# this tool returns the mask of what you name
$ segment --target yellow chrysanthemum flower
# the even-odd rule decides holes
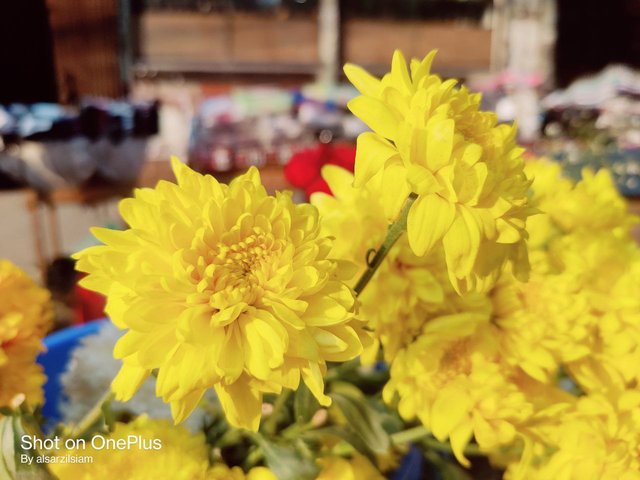
[[[505,479],[510,480],[636,480],[640,478],[640,391],[626,391],[607,397],[600,395],[592,395],[580,398],[572,411],[566,411],[551,424],[540,424],[535,426],[535,439],[544,441],[544,444],[532,444],[527,447],[522,460],[508,469]]]
[[[376,184],[384,203],[387,216],[392,219],[397,215],[406,198],[413,192],[417,197],[409,212],[407,231],[410,246],[416,255],[423,256],[439,244],[443,245],[451,282],[458,291],[485,290],[491,286],[506,263],[511,262],[517,275],[525,279],[528,267],[527,261],[525,221],[533,211],[528,205],[527,191],[529,183],[524,173],[523,150],[515,144],[515,127],[498,125],[495,114],[479,111],[480,94],[470,94],[465,87],[455,88],[456,80],[442,81],[439,77],[429,73],[435,50],[421,61],[412,59],[409,70],[401,53],[395,51],[391,71],[380,80],[355,65],[345,65],[345,74],[362,94],[349,103],[349,109],[374,131],[359,135],[355,168],[355,185],[370,183]]]
[[[216,464],[207,473],[206,480],[278,480],[274,473],[265,467],[255,467],[246,473],[239,467],[228,468],[228,466],[221,464]]]
[[[489,312],[490,304],[484,295],[473,293],[461,296],[454,291],[448,279],[446,266],[442,249],[438,248],[428,256],[418,257],[411,250],[405,235],[393,247],[367,286],[359,297],[360,303],[359,315],[373,332],[376,341],[362,358],[368,363],[375,360],[379,345],[383,346],[386,361],[391,361],[399,350],[410,344],[420,333],[424,325],[430,318],[465,311],[482,311]],[[381,199],[370,187],[353,188],[353,174],[337,166],[325,166],[322,173],[334,196],[323,193],[312,194],[311,203],[317,206],[322,217],[322,230],[324,234],[335,237],[332,252],[333,257],[356,263],[359,275],[366,269],[366,259],[368,250],[376,248],[383,242],[387,228],[387,221],[380,213],[384,207]]]
[[[362,352],[360,322],[353,319],[354,294],[344,281],[348,269],[328,258],[332,240],[319,235],[318,209],[308,204],[295,205],[287,193],[268,197],[255,167],[225,186],[212,177],[200,175],[174,158],[173,167],[179,184],[160,182],[155,189],[136,190],[135,198],[123,200],[119,210],[131,228],[125,231],[94,229],[95,235],[107,245],[90,248],[78,254],[78,269],[89,273],[82,285],[107,295],[107,313],[118,327],[128,330],[115,346],[114,355],[123,360],[123,366],[112,386],[119,400],[128,400],[153,369],[158,369],[157,394],[171,404],[174,418],[180,423],[196,406],[206,389],[214,387],[231,424],[256,430],[260,420],[263,392],[279,393],[284,388],[297,389],[301,377],[323,406],[331,402],[323,392],[323,375],[327,361],[347,361]]]
[[[43,402],[42,386],[46,379],[41,366],[36,364],[36,357],[42,350],[41,340],[51,325],[53,312],[48,291],[39,287],[29,278],[27,274],[8,260],[0,259],[0,406],[14,406],[15,401],[25,399],[31,403],[35,404]]]
[[[577,183],[563,176],[560,164],[543,159],[527,163],[525,171],[532,180],[532,200],[544,215],[536,215],[529,219],[528,230],[530,236],[529,245],[534,248],[542,248],[552,239],[560,235],[580,231],[586,231],[590,234],[596,232],[602,232],[619,237],[628,237],[630,228],[640,220],[629,212],[628,204],[618,191],[608,170],[602,169],[595,173],[587,168],[582,171],[582,179]]]
[[[36,338],[2,346],[2,354],[5,360],[0,363],[0,406],[15,408],[24,400],[33,405],[43,404],[44,398],[42,388],[47,379],[42,367],[36,361],[37,355],[43,350],[40,340]]]
[[[362,455],[355,454],[352,458],[348,459],[335,456],[322,457],[317,462],[323,467],[316,480],[383,480],[385,477]]]
[[[322,219],[321,227],[323,234],[335,237],[332,247],[331,254],[338,258],[355,263],[358,267],[358,277],[366,268],[365,261],[368,249],[378,247],[384,239],[388,225],[387,221],[381,213],[383,206],[381,198],[370,188],[353,188],[354,175],[346,169],[332,165],[328,165],[322,168],[322,176],[332,190],[332,196],[321,192],[311,194],[310,202],[318,209]]]
[[[407,420],[418,417],[440,442],[449,439],[456,458],[464,465],[470,465],[464,454],[464,449],[473,436],[480,448],[488,452],[500,446],[510,444],[516,439],[517,425],[525,421],[533,412],[533,405],[519,388],[515,372],[501,360],[495,334],[486,317],[472,314],[458,314],[435,319],[428,323],[421,337],[414,343],[398,354],[391,366],[391,377],[383,392],[385,402],[392,402],[396,394],[399,398],[398,409],[401,416]]]
[[[19,341],[23,339],[42,338],[50,328],[53,316],[53,312],[50,300],[50,295],[47,290],[36,285],[26,273],[8,260],[0,259],[0,344],[12,341]]]
[[[505,357],[510,363],[521,366],[528,374],[539,380],[551,381],[560,364],[588,391],[607,389],[614,385],[618,388],[637,383],[640,378],[640,250],[629,236],[629,229],[636,219],[628,213],[628,206],[617,192],[608,172],[604,170],[595,175],[585,170],[581,182],[574,182],[562,177],[560,167],[552,163],[540,161],[528,164],[527,168],[533,178],[533,198],[543,213],[532,218],[528,225],[532,240],[532,273],[529,283],[518,284],[505,274],[492,293],[494,315]]]
[[[585,391],[607,390],[614,386],[618,389],[637,386],[640,382],[640,247],[630,239],[618,238],[610,234],[601,233],[590,236],[579,234],[569,235],[554,243],[554,249],[562,253],[563,261],[574,264],[574,283],[582,289],[581,296],[586,297],[592,316],[592,333],[594,340],[590,346],[589,355],[576,359],[567,365],[568,370]]]
[[[564,364],[585,358],[591,353],[595,340],[594,332],[597,315],[592,309],[582,284],[576,281],[576,273],[553,265],[547,253],[535,251],[530,254],[532,268],[529,282],[525,283],[517,282],[510,274],[504,274],[490,293],[493,307],[493,322],[499,327],[496,331],[505,361],[524,370],[530,376],[541,382],[553,382],[560,366]]]

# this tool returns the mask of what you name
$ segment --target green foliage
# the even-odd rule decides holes
[[[0,478],[12,479],[16,479],[16,470],[15,451],[13,417],[11,416],[0,418],[0,444],[2,457],[0,463]]]
[[[54,479],[51,475],[41,463],[34,462],[30,465],[19,461],[21,455],[28,455],[33,458],[37,457],[38,453],[36,450],[26,450],[22,448],[21,436],[26,435],[32,435],[25,430],[23,423],[24,418],[15,412],[9,415],[0,417],[0,479],[5,480],[45,480]]]
[[[315,413],[320,407],[320,405],[306,385],[302,383],[294,395],[293,406],[294,416],[294,420],[299,423],[306,423],[310,421]]]
[[[382,426],[384,418],[381,414],[370,405],[368,398],[363,395],[358,389],[348,384],[336,383],[332,385],[332,392],[330,395],[335,405],[341,412],[352,431],[366,446],[370,451],[380,454],[384,454],[388,452],[390,447],[390,441],[389,436]]]
[[[284,445],[268,440],[258,433],[252,437],[262,450],[266,464],[279,480],[312,480],[316,478],[319,472],[319,468],[312,457],[305,456],[301,450],[290,444]]]

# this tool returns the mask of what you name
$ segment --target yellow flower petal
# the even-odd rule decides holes
[[[388,106],[381,101],[375,98],[366,96],[361,96],[353,99],[347,103],[348,108],[375,132],[385,138],[392,140],[396,137],[397,133],[399,119]]]
[[[438,392],[431,408],[431,412],[430,416],[431,420],[431,429],[435,437],[441,441],[445,441],[459,424],[463,422],[468,416],[471,405],[470,400],[464,391],[453,389],[445,389]]]
[[[397,162],[396,164],[387,167],[383,172],[383,179],[384,189],[382,193],[382,199],[386,218],[391,220],[396,218],[408,196],[411,192],[410,186],[407,180],[407,175],[406,168]]]
[[[451,272],[458,278],[462,278],[468,275],[473,269],[480,245],[480,230],[471,210],[463,205],[459,205],[457,209],[458,213],[447,232],[444,236],[443,241],[447,263]]]
[[[143,368],[125,364],[123,364],[118,373],[112,382],[111,387],[112,390],[115,394],[117,400],[124,401],[131,399],[142,383],[148,378],[150,371]]]
[[[472,465],[471,464],[464,454],[464,450],[473,436],[472,426],[469,424],[462,423],[450,433],[450,441],[454,455],[460,464],[468,468]]]
[[[331,398],[324,394],[324,386],[321,371],[317,364],[309,362],[309,366],[301,369],[302,378],[309,389],[322,406],[327,406],[331,405]]]
[[[172,415],[176,424],[183,422],[193,411],[201,400],[205,390],[197,390],[183,396],[179,400],[171,401],[171,409]]]
[[[418,255],[426,255],[440,239],[444,236],[451,226],[455,218],[455,207],[437,194],[421,195],[412,205],[408,215],[408,237],[412,250]]]
[[[393,53],[391,71],[391,75],[393,84],[399,87],[402,93],[410,93],[412,89],[412,82],[407,67],[406,61],[401,51],[396,49]]]
[[[355,173],[354,186],[359,187],[363,185],[371,179],[376,174],[381,171],[388,160],[397,156],[398,152],[394,149],[392,145],[381,137],[370,132],[366,132],[358,136],[357,143]]]
[[[453,140],[455,123],[450,119],[434,117],[427,122],[426,157],[426,162],[429,169],[433,172],[450,163],[450,159],[453,148]]]
[[[215,387],[216,393],[230,423],[238,427],[254,431],[257,431],[260,422],[262,403],[262,394],[248,385],[246,379],[242,378],[237,381],[229,385],[219,384]]]
[[[374,97],[380,92],[380,80],[375,77],[359,66],[352,64],[346,63],[343,68],[345,74],[351,83],[359,90],[361,94]]]

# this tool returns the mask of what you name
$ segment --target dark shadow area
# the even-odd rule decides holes
[[[555,64],[557,85],[563,87],[581,75],[598,72],[607,65],[613,63],[621,63],[640,68],[640,0],[612,0],[604,2],[600,0],[584,0],[580,2],[573,0],[558,0],[558,31],[556,47]]]
[[[54,69],[52,35],[45,0],[0,1],[0,67],[2,71],[0,78],[0,104],[14,103],[54,102],[58,100]]]

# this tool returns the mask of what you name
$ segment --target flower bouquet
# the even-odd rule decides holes
[[[60,425],[46,436],[39,432],[38,395],[27,388],[43,383],[36,366],[7,367],[21,358],[10,350],[47,318],[43,307],[11,289],[11,275],[0,274],[2,449],[1,474],[14,479],[27,469],[45,478],[218,479],[490,479],[639,479],[640,467],[640,250],[628,233],[635,222],[606,171],[584,171],[580,182],[564,178],[558,165],[541,160],[525,163],[512,126],[498,124],[495,114],[479,110],[480,96],[430,72],[435,53],[408,62],[396,51],[390,71],[379,80],[355,65],[344,66],[346,75],[361,93],[348,107],[372,129],[358,138],[354,174],[334,164],[321,169],[330,191],[311,194],[310,203],[294,204],[288,192],[268,196],[254,167],[227,185],[193,171],[175,158],[172,162],[177,183],[161,182],[153,189],[141,189],[119,206],[129,230],[93,229],[102,244],[76,254],[85,287],[106,295],[108,317],[121,332],[112,351],[120,369],[97,406],[72,423]],[[127,404],[147,382],[169,408],[173,422],[137,408],[127,411]],[[180,426],[196,412],[199,422]],[[20,460],[43,457],[39,465]]]

